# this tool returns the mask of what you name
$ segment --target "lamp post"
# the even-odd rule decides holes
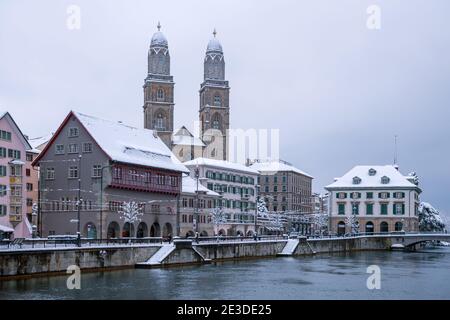
[[[256,185],[255,188],[255,196],[256,201],[255,206],[255,215],[254,222],[255,236],[255,240],[256,240],[258,235],[257,234],[257,221],[258,211],[259,195],[259,185]]]
[[[78,167],[78,192],[77,211],[77,244],[79,248],[81,245],[81,227],[80,220],[81,200],[81,164],[82,156],[81,153],[78,157],[79,164]]]
[[[195,236],[197,239],[198,229],[198,225],[199,207],[199,169],[198,164],[195,169],[196,187],[196,203],[194,217],[195,217],[193,223],[194,221],[194,228]]]
[[[104,169],[109,168],[112,166],[110,165],[106,165],[101,168],[101,172],[100,189],[100,240],[103,239],[103,175]]]

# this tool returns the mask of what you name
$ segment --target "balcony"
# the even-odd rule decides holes
[[[19,196],[11,196],[10,199],[10,204],[13,205],[21,205],[22,203],[23,198]]]
[[[124,166],[113,166],[113,174],[110,186],[114,188],[124,189],[147,192],[162,193],[173,194],[175,195],[180,193],[181,189],[181,175],[162,171],[151,170],[132,168]]]
[[[21,222],[22,220],[22,215],[18,214],[10,214],[9,217],[9,221],[12,222]]]

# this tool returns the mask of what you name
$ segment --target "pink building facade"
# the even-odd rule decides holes
[[[3,111],[0,115],[0,238],[26,238],[31,236],[32,230],[31,224],[27,217],[27,213],[30,214],[30,206],[33,201],[28,200],[27,183],[30,183],[31,178],[31,165],[30,156],[26,155],[32,152],[32,148],[9,113]]]

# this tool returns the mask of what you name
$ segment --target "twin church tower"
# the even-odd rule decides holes
[[[225,61],[222,47],[216,36],[216,31],[213,32],[213,37],[208,44],[204,61],[204,80],[200,87],[199,96],[199,105],[200,137],[195,137],[184,126],[178,129],[174,129],[174,82],[170,70],[170,57],[167,39],[161,31],[161,26],[158,22],[158,31],[152,36],[148,57],[148,73],[144,85],[144,127],[156,131],[158,135],[181,161],[186,161],[198,157],[203,157],[224,160],[228,159],[227,144],[227,131],[229,127],[229,85],[225,78]]]

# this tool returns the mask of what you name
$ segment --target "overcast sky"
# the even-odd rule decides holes
[[[423,190],[422,200],[428,201],[443,211],[450,213],[450,127],[450,28],[448,20],[450,5],[449,0],[390,0],[230,1],[120,1],[104,0],[40,1],[0,0],[0,108],[9,110],[24,132],[33,138],[54,131],[71,109],[137,126],[143,126],[143,83],[147,70],[147,54],[151,37],[159,20],[168,40],[171,57],[171,71],[175,81],[175,126],[187,123],[190,127],[198,118],[198,90],[203,79],[203,60],[207,43],[215,26],[224,50],[226,63],[226,75],[231,87],[231,124],[233,128],[280,129],[282,158],[314,176],[314,190],[318,191],[357,164],[392,164],[394,156],[394,136],[398,135],[398,162],[403,173],[418,172]],[[67,7],[73,3],[81,8],[81,30],[67,29]],[[367,29],[367,8],[374,4],[381,8],[381,30]]]

